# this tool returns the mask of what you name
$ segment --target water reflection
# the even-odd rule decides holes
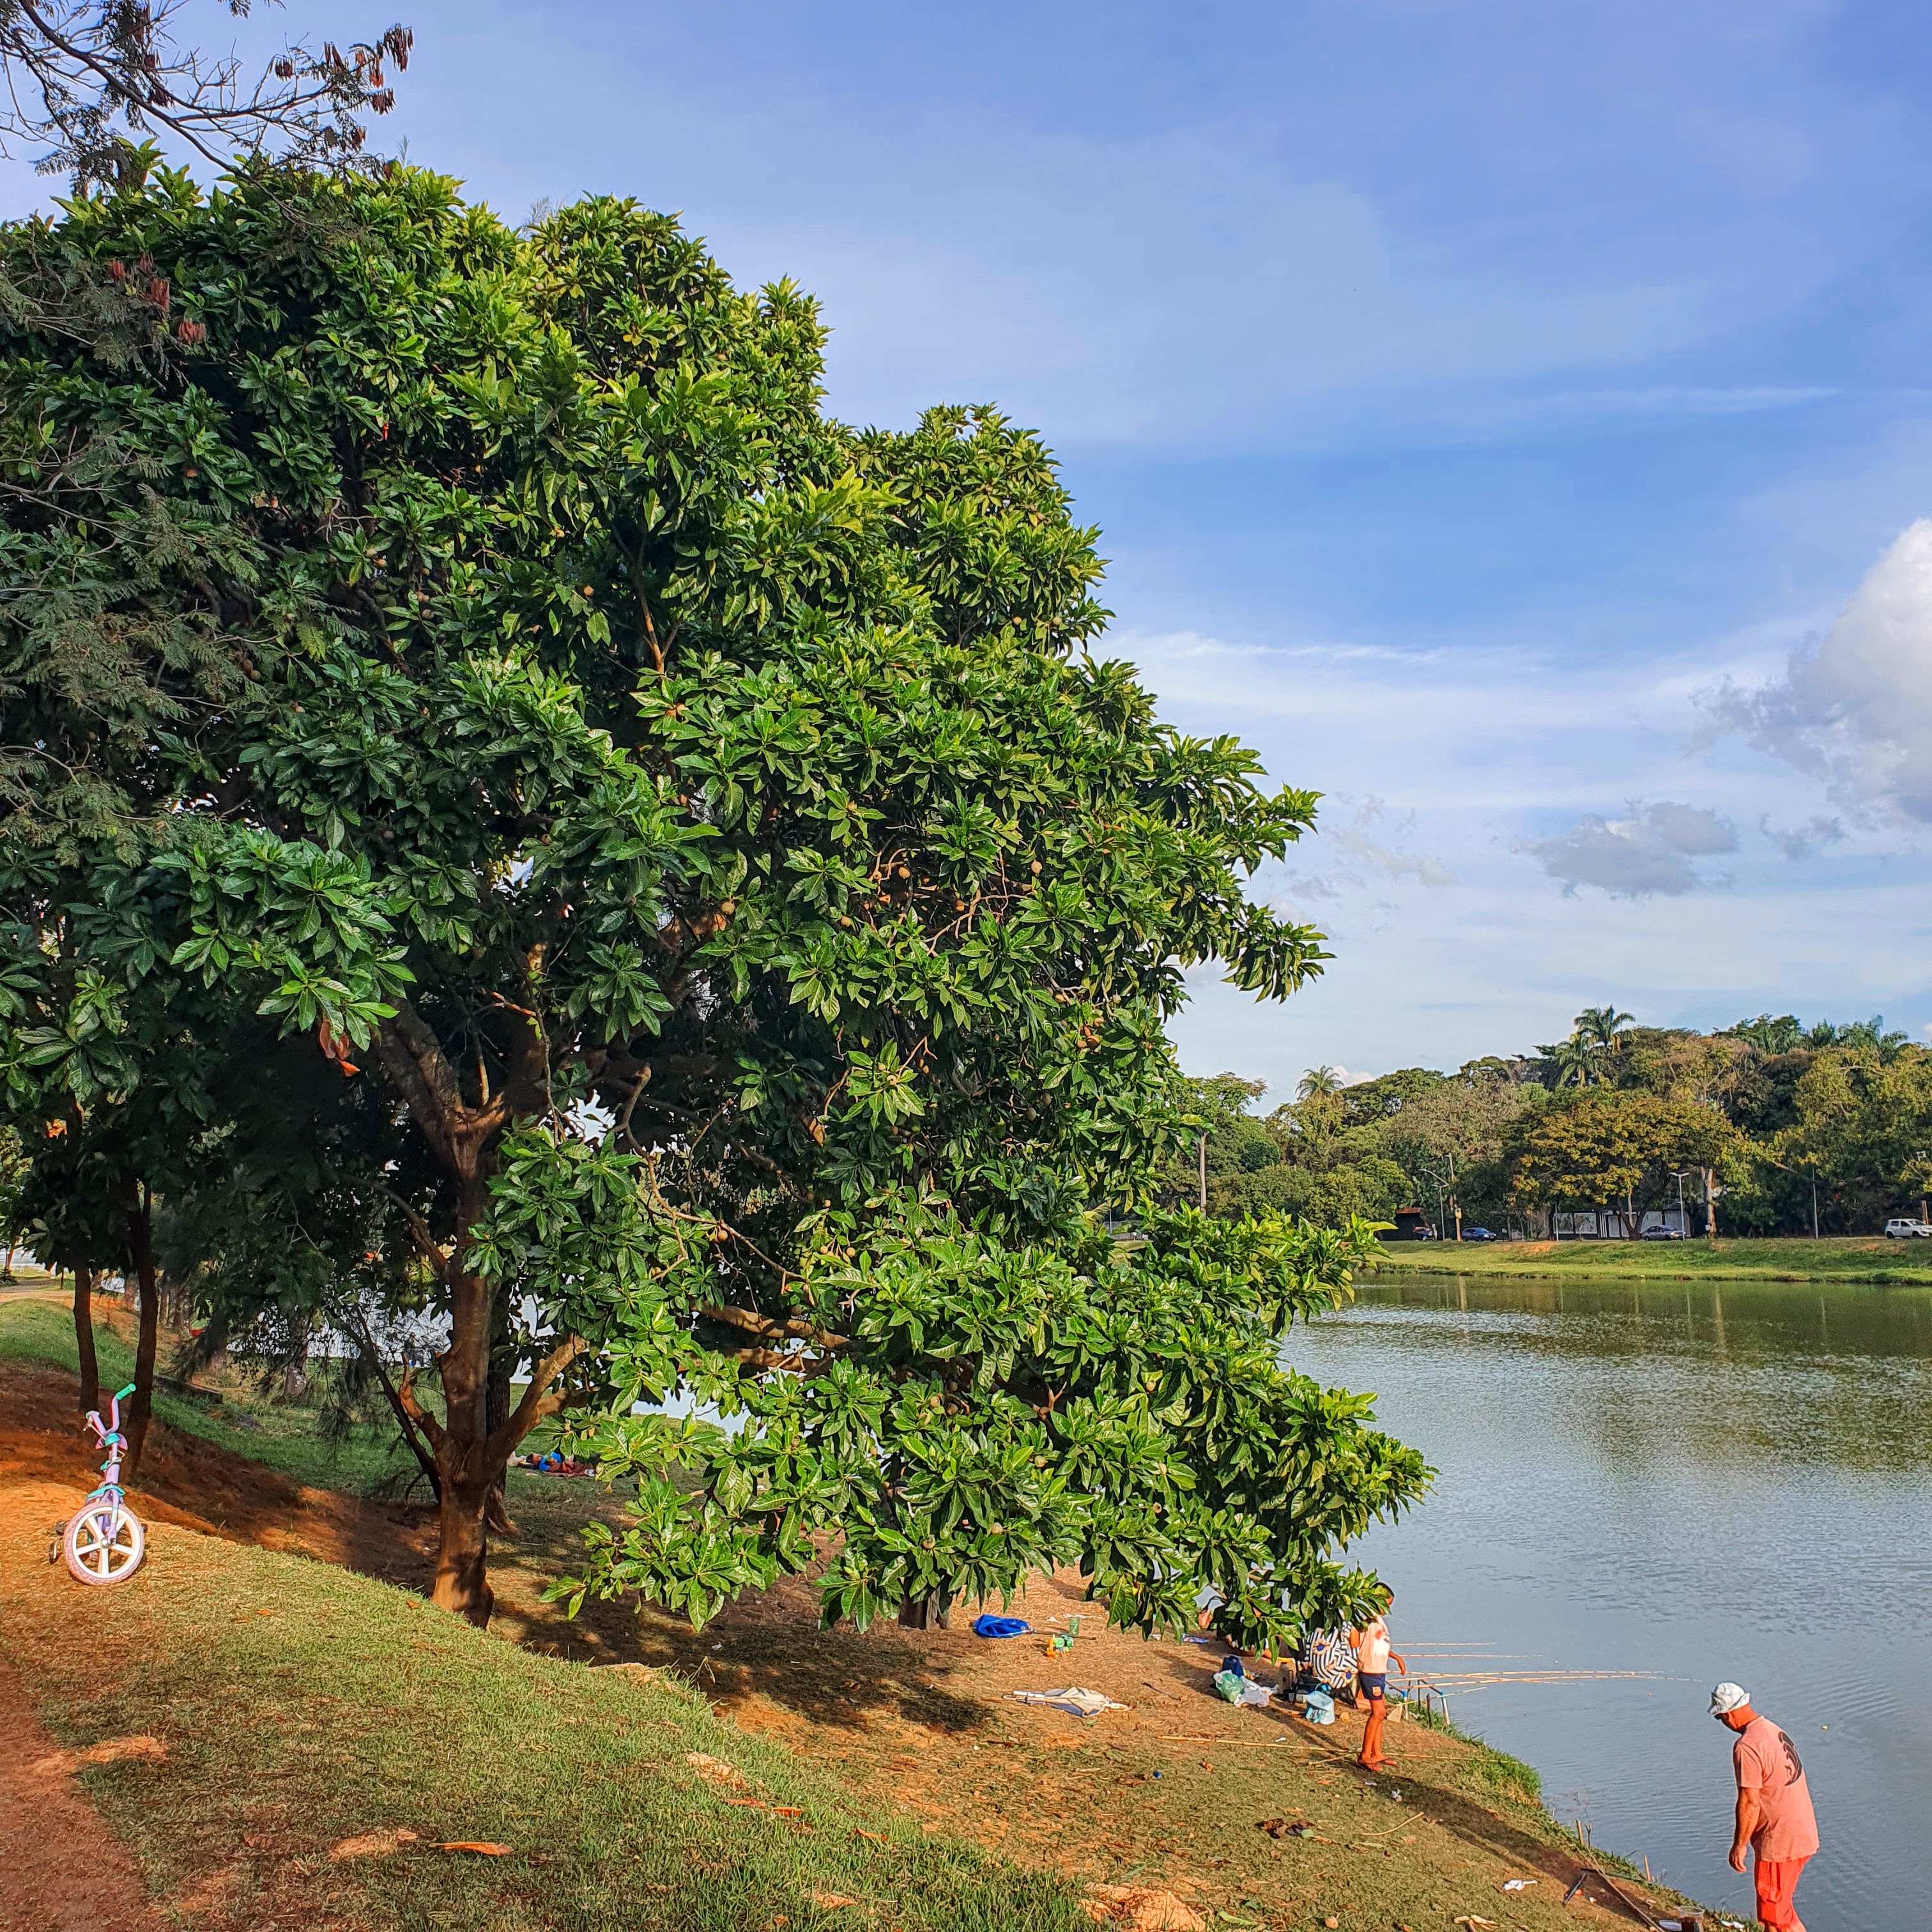
[[[1604,1282],[1412,1276],[1366,1282],[1357,1306],[1293,1336],[1291,1358],[1323,1379],[1380,1394],[1382,1418],[1441,1471],[1436,1496],[1400,1526],[1375,1532],[1362,1550],[1402,1590],[1402,1634],[1438,1646],[1490,1646],[1534,1668],[1664,1670],[1675,1682],[1490,1688],[1467,1697],[1460,1718],[1538,1765],[1558,1815],[1588,1820],[1600,1841],[1643,1856],[1688,1890],[1749,1916],[1749,1886],[1724,1865],[1730,1795],[1726,1737],[1704,1714],[1704,1693],[1720,1677],[1736,1677],[1802,1742],[1826,1843],[1806,1883],[1805,1915],[1814,1932],[1920,1932],[1916,1886],[1932,1824],[1925,1642],[1932,1635],[1932,1573],[1922,1528],[1932,1447],[1932,1290],[1807,1283]]]

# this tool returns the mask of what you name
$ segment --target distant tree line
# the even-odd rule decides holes
[[[1329,1066],[1310,1070],[1293,1100],[1263,1112],[1264,1084],[1230,1073],[1186,1082],[1197,1143],[1169,1169],[1169,1198],[1193,1202],[1204,1183],[1208,1211],[1229,1217],[1278,1208],[1322,1226],[1342,1226],[1352,1214],[1384,1222],[1412,1205],[1451,1236],[1457,1222],[1550,1238],[1562,1215],[1613,1213],[1623,1231],[1634,1234],[1647,1213],[1684,1204],[1691,1232],[1739,1234],[1874,1234],[1891,1215],[1921,1213],[1932,1185],[1932,1054],[1881,1019],[1803,1025],[1794,1016],[1762,1016],[1714,1033],[1641,1026],[1613,1005],[1585,1009],[1566,1040],[1523,1053],[1474,1059],[1450,1073],[1415,1066],[1347,1086]]]

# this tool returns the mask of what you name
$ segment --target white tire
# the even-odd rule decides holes
[[[89,1504],[68,1522],[62,1538],[62,1552],[68,1569],[77,1581],[89,1586],[110,1585],[124,1580],[138,1570],[145,1556],[145,1528],[140,1519],[123,1505],[104,1502]]]

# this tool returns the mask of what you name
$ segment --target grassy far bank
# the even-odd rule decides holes
[[[204,1932],[288,1925],[374,1932],[488,1924],[504,1932],[587,1932],[592,1926],[988,1931],[1082,1925],[1078,1902],[1107,1886],[1170,1888],[1198,1909],[1189,1926],[1420,1931],[1472,1912],[1531,1932],[1613,1917],[1560,1899],[1578,1864],[1562,1832],[1534,1802],[1534,1774],[1496,1752],[1411,1724],[1392,1731],[1400,1789],[1353,1770],[1358,1719],[1321,1732],[1273,1713],[1232,1713],[1211,1696],[1208,1652],[1086,1627],[1073,1659],[1048,1659],[1040,1640],[989,1645],[953,1632],[820,1630],[812,1590],[799,1583],[744,1601],[700,1634],[662,1613],[606,1605],[566,1625],[536,1596],[574,1552],[576,1526],[610,1506],[596,1484],[531,1480],[495,1574],[504,1614],[482,1635],[430,1610],[408,1589],[292,1556],[156,1523],[149,1565],[127,1587],[87,1596],[39,1559],[71,1493],[0,1467],[0,1646],[60,1743],[152,1736],[167,1754],[84,1767],[84,1785],[178,1922]],[[1011,1687],[1088,1682],[1135,1708],[1089,1724],[1012,1703]],[[1039,1625],[1080,1607],[1077,1579],[1037,1579],[1022,1611]],[[418,1837],[385,1853],[332,1857],[349,1840],[405,1830]],[[44,1367],[0,1360],[0,1411],[19,1372],[46,1378]],[[453,1840],[507,1844],[500,1858],[430,1849]],[[19,1340],[20,1304],[0,1306],[0,1355]],[[1306,1821],[1311,1836],[1274,1838],[1257,1828],[1267,1819]]]
[[[259,1393],[245,1374],[231,1372],[199,1400],[157,1389],[153,1414],[170,1427],[204,1439],[305,1484],[365,1496],[396,1487],[414,1474],[416,1466],[391,1426],[357,1424],[339,1437],[325,1436],[316,1403],[273,1400]],[[78,1358],[70,1302],[49,1296],[20,1294],[0,1301],[0,1360],[43,1361],[77,1373]],[[96,1348],[103,1396],[133,1379],[132,1310],[103,1297],[97,1300]],[[165,1376],[170,1347],[164,1340],[158,1370]]]
[[[1580,1278],[1816,1281],[1932,1286],[1932,1242],[1894,1242],[1880,1237],[1846,1237],[1812,1240],[1784,1238],[1694,1239],[1678,1243],[1581,1240],[1501,1243],[1386,1243],[1380,1267],[1384,1271],[1444,1274],[1569,1276]]]

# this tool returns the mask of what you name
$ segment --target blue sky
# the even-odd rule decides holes
[[[1926,302],[1931,75],[1921,9],[1687,0],[1593,9],[1427,0],[1274,5],[526,7],[411,4],[418,50],[385,135],[509,215],[597,189],[680,210],[742,282],[789,274],[821,296],[831,325],[830,406],[850,419],[904,424],[927,402],[993,400],[1046,434],[1111,560],[1112,651],[1135,658],[1178,724],[1244,735],[1276,777],[1326,793],[1320,832],[1256,887],[1330,932],[1335,958],[1322,982],[1280,1007],[1257,1007],[1204,975],[1176,1036],[1190,1070],[1239,1068],[1283,1088],[1317,1061],[1365,1073],[1554,1040],[1581,1005],[1612,1000],[1649,1022],[1720,1024],[1767,1008],[1932,1028],[1925,829],[1932,821],[1932,310]],[[294,0],[278,30],[372,35],[390,16]],[[17,170],[0,181],[16,212],[46,188]]]

